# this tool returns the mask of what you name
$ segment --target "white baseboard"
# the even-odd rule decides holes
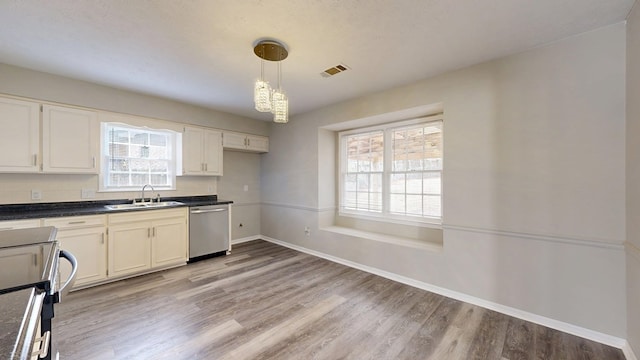
[[[264,237],[259,235],[256,235],[252,236],[236,239],[231,240],[231,245],[234,245],[238,244],[255,240],[259,240],[264,238]]]
[[[622,350],[624,355],[625,355],[626,360],[638,360],[633,351],[633,350],[627,340],[625,343],[623,347],[620,349]]]
[[[637,360],[631,348],[626,340],[621,338],[553,319],[538,315],[514,308],[430,284],[389,272],[309,249],[303,247],[265,236],[258,236],[258,238],[302,252],[373,274],[411,286],[475,305],[507,315],[554,329],[590,340],[621,349],[628,360]]]

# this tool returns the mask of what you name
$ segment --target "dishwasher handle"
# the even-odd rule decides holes
[[[190,211],[191,214],[212,213],[210,212],[220,212],[227,211],[227,209],[225,208],[218,208],[214,209],[204,209],[206,210],[195,209]]]

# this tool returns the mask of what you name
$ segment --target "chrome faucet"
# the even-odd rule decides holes
[[[142,194],[141,202],[144,203],[145,201],[145,191],[146,187],[151,187],[152,191],[156,192],[152,185],[148,184],[147,184],[143,186],[142,190]],[[150,202],[153,202],[153,199],[150,199]]]

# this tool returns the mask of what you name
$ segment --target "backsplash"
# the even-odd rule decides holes
[[[0,204],[10,204],[79,201],[122,199],[131,199],[140,197],[140,191],[132,192],[98,192],[98,175],[21,174],[0,174]],[[196,176],[181,176],[176,179],[177,189],[173,191],[157,191],[152,194],[147,190],[147,194],[155,196],[158,192],[163,197],[207,195],[217,195],[218,177]],[[95,190],[95,198],[82,198],[83,189]],[[41,200],[32,200],[32,189],[40,192]]]

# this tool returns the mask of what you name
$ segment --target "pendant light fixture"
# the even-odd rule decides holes
[[[287,58],[288,52],[282,43],[272,40],[263,40],[256,43],[254,49],[254,53],[261,58],[261,76],[256,82],[254,88],[254,102],[256,110],[262,112],[270,112],[274,114],[274,122],[281,123],[288,123],[288,100],[284,92],[281,87],[281,61]],[[278,62],[278,88],[272,90],[270,84],[264,79],[264,60],[273,61]]]

